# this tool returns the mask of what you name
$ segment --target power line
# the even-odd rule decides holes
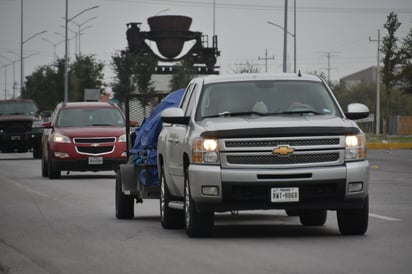
[[[399,14],[408,14],[412,13],[412,9],[396,8],[391,7],[385,8],[361,7],[335,7],[313,6],[302,6],[297,8],[297,11],[301,12],[318,13],[349,13],[372,14],[386,14],[393,11]],[[137,0],[102,0],[100,1],[114,2],[119,3],[117,2],[131,3],[135,4],[142,3],[160,5],[194,7],[213,7],[213,3],[209,1],[201,1],[197,2],[180,0]],[[274,5],[252,4],[244,4],[238,3],[234,4],[228,3],[220,2],[215,4],[217,8],[257,10],[274,10],[283,11],[284,7],[281,5],[278,6]]]

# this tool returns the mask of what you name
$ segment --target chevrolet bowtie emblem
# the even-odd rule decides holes
[[[285,156],[286,155],[292,154],[294,151],[294,149],[289,147],[290,146],[279,146],[272,150],[273,155],[274,154],[281,155]]]
[[[97,143],[92,143],[91,146],[94,147],[98,147],[101,145]]]

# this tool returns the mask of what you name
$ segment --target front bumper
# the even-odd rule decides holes
[[[120,159],[104,158],[102,164],[89,164],[88,159],[68,160],[59,160],[53,159],[53,167],[57,170],[64,171],[62,170],[69,171],[100,171],[117,170],[121,164],[125,164],[127,162],[127,158]]]
[[[270,169],[259,170],[255,169],[223,169],[219,166],[195,165],[189,165],[189,177],[192,196],[199,211],[220,211],[266,209],[298,209],[317,208],[333,210],[340,208],[361,208],[364,200],[368,196],[369,180],[369,161],[360,161],[347,163],[340,166],[285,169],[280,170]],[[271,203],[271,190],[275,187],[299,187],[299,202]],[[214,196],[203,195],[202,190],[204,186],[218,188],[218,195]],[[349,185],[353,183],[362,183],[363,188],[359,191],[349,192]]]
[[[43,129],[33,129],[32,131],[26,132],[15,132],[17,133],[4,132],[0,133],[0,149],[9,151],[18,150],[26,150],[30,149],[34,147],[40,146],[43,132]]]

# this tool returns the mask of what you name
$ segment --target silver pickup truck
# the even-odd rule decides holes
[[[369,173],[369,164],[366,158],[366,146],[364,133],[353,120],[367,117],[370,111],[365,105],[357,103],[349,104],[345,113],[325,81],[316,76],[297,74],[247,74],[203,77],[193,79],[188,86],[178,108],[167,108],[162,113],[163,127],[158,139],[157,165],[161,180],[161,194],[160,201],[161,223],[164,228],[184,227],[189,237],[205,237],[213,232],[214,212],[265,209],[283,209],[290,215],[299,216],[301,224],[307,226],[322,226],[326,222],[327,210],[336,210],[339,230],[343,234],[363,234],[367,231],[369,207],[368,195]]]

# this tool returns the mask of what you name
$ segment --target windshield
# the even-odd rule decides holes
[[[29,101],[4,101],[0,102],[0,115],[30,115],[32,116],[36,114],[38,110],[36,105],[33,102]]]
[[[124,126],[125,124],[124,119],[121,113],[118,109],[114,108],[67,108],[61,110],[58,116],[57,121],[57,127],[72,127],[95,126]]]
[[[244,82],[216,83],[205,86],[200,99],[197,115],[197,120],[208,118],[230,116],[255,115],[265,116],[272,115],[332,115],[339,116],[341,115],[330,94],[323,84],[324,83],[309,81],[242,81]]]

